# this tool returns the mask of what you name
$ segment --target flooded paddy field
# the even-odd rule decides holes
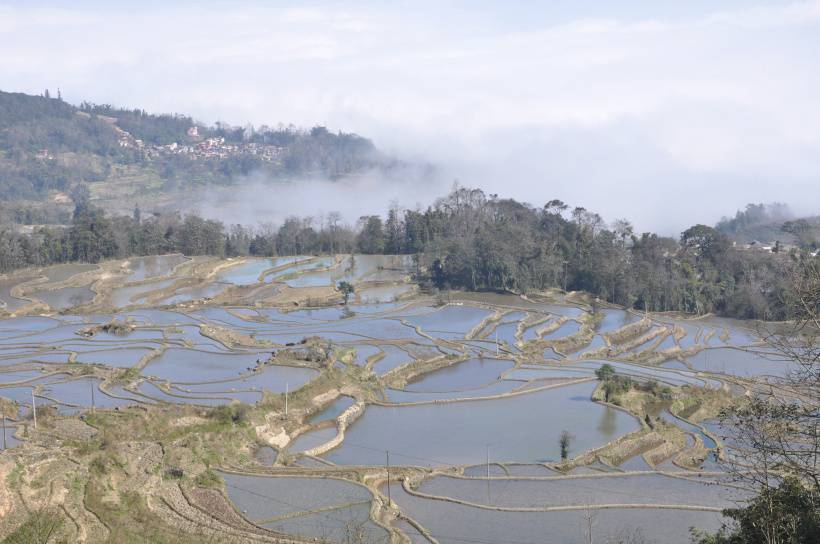
[[[66,287],[64,288],[46,291],[36,291],[31,295],[40,300],[52,308],[58,311],[83,305],[93,300],[95,294],[89,287]]]
[[[0,400],[7,423],[4,456],[76,453],[79,442],[94,442],[99,423],[111,418],[124,428],[138,421],[118,458],[139,467],[140,487],[161,505],[184,499],[225,534],[264,534],[347,543],[354,534],[372,542],[552,541],[587,543],[586,516],[594,512],[596,542],[638,527],[649,541],[688,542],[688,528],[717,529],[721,510],[746,496],[746,491],[726,484],[714,459],[734,444],[714,422],[714,408],[751,389],[757,381],[783,375],[789,366],[768,356],[753,328],[728,320],[671,318],[608,308],[599,311],[559,295],[544,298],[497,294],[452,293],[444,305],[412,285],[413,259],[391,256],[306,256],[226,260],[168,255],[91,265],[65,265],[0,279]],[[665,389],[668,399],[649,410],[630,401],[606,402],[595,372],[605,364],[637,383]],[[339,281],[352,281],[356,290],[346,305],[336,287]],[[186,476],[178,480],[161,475],[178,465]],[[560,441],[563,433],[570,434],[568,451],[562,456]],[[157,506],[156,516],[176,516]]]
[[[247,517],[262,526],[296,536],[341,542],[351,535],[364,533],[367,537],[366,542],[390,542],[388,530],[370,520],[371,492],[364,486],[338,479],[320,478],[259,477],[230,474],[224,474],[226,490],[230,498]],[[276,501],[264,501],[265,497],[273,497]]]
[[[599,541],[619,535],[627,535],[637,532],[650,542],[689,542],[689,528],[694,526],[713,531],[720,527],[720,513],[713,511],[632,508],[628,507],[587,510],[586,506],[581,508],[552,511],[517,511],[513,509],[503,511],[464,504],[419,497],[406,492],[400,484],[393,484],[391,495],[397,504],[416,525],[404,529],[417,535],[432,534],[438,542],[455,543],[466,541],[501,542],[508,541],[514,533],[516,542],[556,542],[577,543],[588,542],[587,535],[589,512],[594,511],[596,521],[593,531],[593,540]],[[419,531],[417,526],[424,527],[424,532]]]
[[[14,278],[0,279],[0,311],[12,312],[25,305],[30,302],[22,298],[13,295],[12,290],[16,287],[23,285],[36,278],[36,276],[19,276]]]
[[[439,476],[423,481],[415,490],[421,495],[458,502],[515,509],[520,508],[558,507],[584,504],[599,506],[608,504],[674,506],[686,506],[695,505],[707,508],[729,508],[749,493],[737,488],[718,484],[711,480],[699,480],[665,474],[611,473],[578,478],[557,475],[527,476],[495,476],[488,480],[482,476],[469,478],[445,476]]]
[[[379,464],[383,456],[379,449],[394,451],[398,462],[424,466],[474,464],[484,459],[486,445],[491,443],[495,458],[515,462],[529,462],[559,459],[558,442],[561,431],[567,427],[576,429],[576,444],[581,451],[601,446],[623,434],[636,430],[640,426],[629,415],[594,403],[589,398],[595,383],[568,386],[496,400],[400,407],[371,407],[347,430],[347,440],[325,457],[335,464]],[[544,415],[563,409],[562,418],[548,418]],[[538,427],[538,432],[527,431]]]

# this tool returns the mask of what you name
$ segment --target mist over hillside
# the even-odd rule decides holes
[[[816,249],[820,243],[820,216],[815,215],[805,216],[800,216],[794,213],[788,205],[781,203],[760,204],[747,204],[744,210],[738,210],[734,217],[725,217],[717,223],[716,229],[731,238],[735,243],[751,246],[757,245],[771,247],[778,246],[795,246]]]
[[[408,165],[388,172],[374,169],[335,180],[321,177],[307,177],[289,181],[275,180],[258,172],[237,180],[232,187],[211,187],[197,193],[182,206],[184,210],[196,212],[206,217],[219,220],[227,224],[245,224],[268,223],[280,225],[290,216],[315,217],[318,223],[329,214],[338,214],[347,224],[355,224],[360,217],[382,212],[393,203],[403,208],[416,209],[426,207],[449,190],[448,182],[441,178],[432,167]]]
[[[0,92],[0,194],[3,198],[2,210],[8,221],[26,223],[60,223],[66,221],[71,191],[82,185],[88,186],[93,201],[104,208],[119,213],[139,205],[148,208],[185,207],[194,198],[209,198],[212,188],[242,186],[247,180],[289,181],[305,179],[335,181],[362,174],[388,176],[392,170],[403,167],[401,162],[379,151],[371,141],[355,134],[330,131],[322,126],[305,129],[282,125],[275,127],[246,125],[238,128],[222,122],[209,126],[183,114],[152,114],[140,109],[126,109],[84,102],[78,106],[67,104],[57,90],[55,97],[47,89],[42,96]],[[253,190],[241,194],[252,200]]]
[[[77,106],[64,102],[59,90],[38,95],[0,92],[0,221],[28,225],[68,223],[73,205],[72,192],[86,186],[95,205],[117,215],[128,214],[137,206],[149,213],[193,212],[230,224],[280,224],[289,216],[321,217],[336,212],[348,223],[394,204],[407,209],[421,209],[447,193],[456,182],[482,187],[505,183],[505,193],[537,207],[565,192],[562,184],[541,183],[556,174],[540,171],[537,165],[546,158],[534,147],[523,147],[509,155],[506,142],[524,142],[538,137],[529,130],[499,134],[492,140],[477,140],[456,159],[457,146],[427,150],[439,163],[418,155],[404,160],[380,150],[372,140],[353,133],[333,132],[321,125],[307,129],[281,124],[275,127],[201,122],[186,114],[159,114],[84,101]],[[781,228],[786,220],[798,217],[787,204],[754,205],[718,222],[717,228],[741,244],[760,243],[810,246],[818,236],[811,210],[799,210],[807,220]],[[672,236],[687,225],[699,222],[710,224],[726,212],[725,203],[707,200],[699,213],[682,218],[661,207],[652,205],[634,219],[638,229],[660,222],[654,231]],[[611,211],[611,191],[590,190],[579,204],[604,212],[603,219],[609,223],[626,214]],[[612,185],[622,184],[618,172],[608,171],[601,179]],[[665,184],[662,190],[674,192],[682,184]],[[552,153],[559,153],[565,144],[554,142]],[[561,160],[556,156],[552,168],[560,168]],[[591,188],[601,181],[587,180]]]

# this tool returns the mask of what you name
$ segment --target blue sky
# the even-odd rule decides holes
[[[0,1],[0,89],[34,92],[61,87],[65,98],[191,114],[205,122],[322,124],[372,137],[379,146],[407,157],[424,157],[441,166],[441,183],[429,191],[442,192],[452,179],[539,204],[555,197],[602,212],[607,220],[629,216],[642,228],[672,232],[696,221],[712,222],[750,201],[786,201],[802,212],[820,213],[820,68],[820,1],[697,1],[427,2],[142,2],[123,7],[119,2]],[[378,197],[408,205],[427,202],[421,191],[379,186]]]

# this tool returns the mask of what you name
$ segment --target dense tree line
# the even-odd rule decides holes
[[[583,208],[571,208],[559,201],[552,201],[540,208],[471,189],[458,188],[426,210],[389,209],[385,219],[377,215],[362,217],[354,228],[343,223],[337,212],[318,218],[290,218],[277,228],[267,224],[256,228],[224,224],[192,215],[153,215],[144,219],[137,209],[133,217],[108,217],[87,204],[87,192],[78,191],[74,196],[77,206],[70,229],[41,229],[30,235],[21,235],[9,228],[0,232],[0,272],[73,260],[92,262],[107,258],[174,252],[223,256],[251,255],[260,256],[357,252],[368,254],[417,254],[422,278],[441,289],[504,290],[523,293],[550,288],[586,291],[611,302],[649,311],[678,311],[700,314],[709,312],[742,318],[783,319],[788,317],[789,271],[802,259],[812,258],[795,252],[788,254],[736,249],[727,237],[712,227],[697,225],[687,229],[678,240],[649,233],[637,234],[627,220],[619,220],[608,227],[600,216]]]
[[[0,274],[27,267],[37,267],[73,261],[98,262],[105,259],[178,252],[188,255],[209,255],[221,257],[248,256],[269,257],[279,255],[344,253],[362,252],[363,247],[369,253],[378,252],[367,243],[368,230],[357,234],[357,229],[341,223],[341,216],[335,212],[321,218],[289,218],[278,228],[265,224],[255,227],[236,225],[225,226],[222,222],[203,218],[195,214],[182,215],[178,213],[144,215],[138,207],[131,216],[109,216],[89,203],[89,192],[82,185],[71,193],[76,205],[68,227],[40,227],[31,234],[23,234],[13,227],[0,225]]]
[[[13,229],[0,229],[0,273],[30,266],[45,266],[58,263],[77,261],[94,263],[105,259],[176,252],[181,252],[190,255],[225,255],[228,240],[223,223],[191,215],[183,217],[176,214],[167,216],[154,216],[143,220],[138,217],[118,216],[109,218],[101,210],[81,201],[76,207],[70,227],[64,228],[42,228],[29,235],[19,234]]]
[[[627,306],[654,311],[679,311],[701,314],[709,312],[745,318],[779,319],[787,317],[784,302],[788,297],[788,270],[799,256],[736,249],[727,236],[709,226],[697,225],[684,231],[678,240],[649,233],[637,234],[627,220],[618,220],[608,227],[599,215],[580,207],[571,209],[561,201],[552,201],[539,208],[474,190],[458,188],[425,211],[407,211],[400,217],[391,213],[380,235],[385,242],[384,251],[420,253],[422,266],[430,271],[432,281],[439,287],[457,287],[471,289],[497,289],[524,292],[552,287],[587,291],[606,300]]]

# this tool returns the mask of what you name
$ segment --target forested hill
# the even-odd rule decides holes
[[[748,204],[744,210],[738,210],[733,218],[725,217],[716,225],[716,229],[729,237],[737,244],[748,247],[761,246],[788,250],[792,246],[813,250],[817,250],[820,245],[820,216],[798,217],[784,204],[779,203],[761,204]]]
[[[337,178],[369,168],[388,165],[389,161],[379,153],[371,141],[354,134],[334,133],[322,127],[307,129],[280,126],[276,128],[247,126],[238,128],[223,124],[207,126],[185,115],[157,114],[87,103],[76,106],[67,103],[59,96],[34,96],[18,93],[0,92],[0,199],[36,201],[52,191],[68,191],[78,183],[99,184],[124,178],[153,190],[169,188],[184,189],[185,184],[230,183],[239,176],[259,171],[270,176],[290,177],[310,174]]]

